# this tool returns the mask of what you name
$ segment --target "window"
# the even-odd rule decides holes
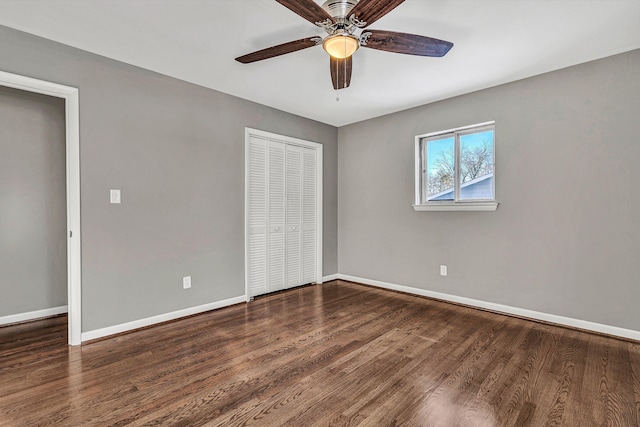
[[[495,210],[498,205],[495,201],[495,145],[494,140],[495,126],[493,121],[476,125],[422,135],[416,137],[416,199],[415,210]]]

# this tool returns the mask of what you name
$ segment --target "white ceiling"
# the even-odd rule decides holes
[[[320,46],[251,64],[239,64],[234,58],[259,49],[306,37],[326,34],[321,30],[273,0],[0,0],[0,24],[31,33],[75,47],[336,126],[347,124],[623,52],[640,48],[640,0],[407,0],[370,28],[419,34],[454,42],[454,48],[443,58],[430,58],[396,54],[362,48],[354,55],[351,88],[333,91],[329,71],[329,58]]]

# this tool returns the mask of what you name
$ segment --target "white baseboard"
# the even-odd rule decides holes
[[[577,319],[500,304],[469,298],[400,285],[353,276],[341,274],[337,274],[339,279],[355,282],[378,287],[432,298],[466,305],[479,308],[511,315],[538,320],[591,331],[640,341],[640,331],[633,330]]]
[[[39,310],[11,315],[4,316],[0,317],[0,325],[4,325],[9,324],[16,323],[33,320],[62,314],[68,312],[68,306],[64,305],[66,306],[62,306]]]
[[[324,276],[323,279],[323,283],[339,279],[339,274],[331,274],[333,275]]]
[[[81,341],[87,341],[108,336],[144,327],[208,311],[240,303],[246,302],[246,295],[236,297],[189,308],[167,313],[125,323],[94,330],[82,333]]]

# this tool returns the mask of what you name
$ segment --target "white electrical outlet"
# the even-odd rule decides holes
[[[445,265],[441,265],[440,268],[440,275],[443,276],[447,276],[447,266]]]
[[[185,276],[187,277],[183,277],[183,289],[187,289],[191,288],[191,276]]]
[[[111,189],[110,192],[110,203],[113,204],[120,204],[121,202],[121,194],[119,189]]]

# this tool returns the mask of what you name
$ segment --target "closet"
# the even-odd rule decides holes
[[[259,295],[315,282],[321,282],[321,219],[322,193],[321,188],[322,148],[320,144],[277,135],[247,128],[246,145],[246,183],[245,187],[246,199],[246,299]]]

